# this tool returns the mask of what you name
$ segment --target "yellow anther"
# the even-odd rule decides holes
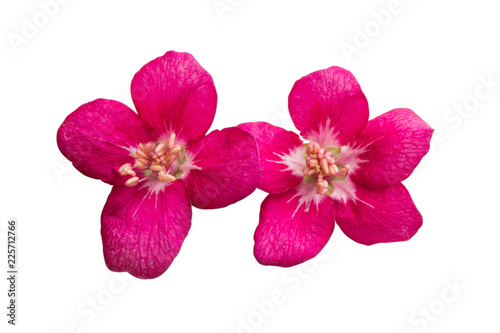
[[[151,142],[147,144],[146,145],[142,150],[147,154],[148,154],[153,150],[154,146],[155,145]]]
[[[156,146],[155,151],[158,156],[164,155],[163,154],[165,153],[164,148],[165,148],[165,144],[161,143],[160,143]]]
[[[172,155],[174,155],[181,151],[181,147],[177,145],[176,145],[170,150],[169,154]]]
[[[120,175],[124,176],[128,174],[127,171],[127,170],[131,168],[131,164],[129,163],[127,163],[123,165],[119,168],[118,172],[119,170]]]
[[[138,177],[134,177],[129,179],[125,182],[125,184],[126,186],[131,187],[136,186],[138,182],[139,178]]]
[[[176,179],[175,177],[169,174],[168,174],[164,171],[160,171],[158,175],[158,179],[163,182],[168,181],[175,181]]]
[[[149,160],[150,158],[151,157],[142,150],[143,149],[138,149],[137,152],[137,157],[145,160]]]
[[[175,133],[172,133],[167,142],[167,149],[171,149],[174,145],[175,139]]]
[[[157,162],[153,162],[151,165],[150,169],[154,172],[159,172],[163,170],[163,165],[161,163]]]
[[[141,159],[136,159],[134,166],[141,170],[144,170],[148,164],[148,162]]]

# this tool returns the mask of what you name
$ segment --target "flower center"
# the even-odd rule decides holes
[[[345,180],[350,169],[349,164],[343,165],[336,163],[336,159],[340,156],[341,151],[341,147],[329,147],[325,149],[320,147],[318,143],[311,141],[307,146],[305,153],[306,167],[303,171],[305,177],[305,181],[310,182],[315,180],[317,188],[316,192],[319,194],[325,194],[330,195],[333,191],[332,181],[340,181]]]
[[[160,142],[150,142],[144,145],[140,143],[135,154],[131,155],[135,158],[135,162],[133,166],[129,163],[122,165],[119,169],[119,173],[123,176],[132,176],[125,183],[125,185],[130,187],[135,186],[140,182],[150,179],[156,179],[162,182],[168,182],[176,180],[173,174],[173,164],[180,156],[182,149],[181,145],[175,145],[175,135],[173,132],[166,143]]]

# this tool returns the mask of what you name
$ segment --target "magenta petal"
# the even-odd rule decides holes
[[[87,176],[99,179],[110,184],[119,183],[122,179],[118,172],[119,167],[126,163],[133,163],[130,150],[142,142],[148,142],[151,138],[151,128],[139,118],[137,114],[124,104],[112,100],[98,99],[81,106],[67,117],[59,128],[57,135],[57,143],[60,150],[65,157],[72,161],[75,168]]]
[[[406,179],[413,171],[423,157],[429,150],[433,129],[411,110],[407,109],[394,109],[369,121],[364,129],[354,143],[354,147],[359,147],[362,153],[357,158],[363,162],[352,176],[354,181],[363,187],[373,189],[392,186]]]
[[[305,161],[303,155],[304,146],[302,141],[297,134],[275,126],[265,122],[242,123],[238,127],[250,133],[256,140],[259,151],[259,155],[262,172],[258,188],[269,193],[281,193],[297,186],[303,180],[303,170],[305,167]],[[299,155],[302,164],[296,162],[293,157]]]
[[[256,189],[260,178],[260,170],[257,147],[254,138],[248,133],[236,127],[231,127],[220,131],[216,130],[186,148],[186,163],[179,167],[183,173],[182,178],[185,182],[188,189],[192,205],[198,208],[204,208],[208,209],[225,207],[246,197]]]
[[[292,89],[288,99],[290,114],[295,125],[301,132],[302,137],[318,142],[321,146],[340,145],[346,144],[350,138],[359,134],[366,124],[369,115],[368,104],[359,84],[352,73],[340,67],[331,67],[324,70],[314,72],[296,81]]]
[[[367,245],[384,242],[390,242],[405,241],[411,238],[418,230],[422,224],[422,217],[413,202],[410,195],[404,185],[399,183],[391,187],[377,190],[369,190],[357,188],[355,193],[356,201],[350,199],[346,202],[342,200],[334,200],[336,222],[344,233],[353,240],[359,243]]]
[[[293,189],[281,194],[269,194],[261,205],[260,218],[254,237],[255,243],[254,254],[258,262],[264,265],[271,265],[287,267],[302,263],[316,256],[327,243],[334,229],[334,219],[333,200],[328,196],[315,194],[315,187],[312,187],[312,192],[307,194],[308,198],[301,195],[297,189]]]
[[[217,96],[212,77],[196,60],[191,54],[169,51],[164,56],[156,58],[142,67],[134,76],[131,86],[132,99],[140,116],[154,128],[158,137],[168,137],[173,131],[177,136],[178,140],[185,145],[191,140],[197,140],[203,137],[210,127],[215,116],[217,100]]]
[[[186,187],[182,181],[178,180],[168,184],[164,184],[163,189],[151,190],[147,187],[138,188],[139,186],[134,187],[114,186],[103,210],[101,218],[102,226],[101,232],[103,242],[105,262],[110,270],[118,272],[126,271],[136,277],[144,279],[156,278],[166,271],[178,253],[191,225],[191,218],[192,214]]]

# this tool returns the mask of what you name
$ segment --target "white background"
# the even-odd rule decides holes
[[[498,8],[492,0],[459,1],[401,0],[393,6],[391,0],[329,1],[200,0],[196,1],[127,1],[67,0],[48,16],[38,1],[2,1],[0,8],[1,36],[1,165],[1,268],[6,270],[6,220],[13,217],[20,221],[18,327],[6,325],[7,280],[0,282],[1,331],[16,332],[355,332],[500,332],[499,213],[500,60]],[[354,73],[369,101],[371,118],[397,107],[411,108],[435,129],[432,151],[405,183],[425,221],[417,236],[405,243],[362,246],[346,238],[338,228],[319,258],[292,269],[260,266],[252,256],[253,237],[264,192],[259,191],[226,209],[194,212],[192,228],[177,258],[165,274],[155,280],[141,280],[109,271],[104,264],[100,234],[100,215],[111,186],[78,173],[57,150],[56,131],[66,116],[82,104],[100,97],[119,100],[131,106],[129,83],[139,67],[170,50],[191,52],[214,79],[220,101],[212,130],[260,119],[294,131],[287,109],[287,96],[294,82],[308,73],[334,65],[346,67]],[[26,35],[26,22],[36,23],[40,26]],[[378,24],[375,15],[391,8],[390,18],[380,14]],[[223,13],[217,11],[213,3],[229,6]],[[20,45],[12,43],[13,36],[24,39]],[[350,56],[341,49],[357,48]]]

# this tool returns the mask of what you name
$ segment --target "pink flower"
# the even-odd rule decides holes
[[[257,148],[253,137],[237,127],[216,130],[205,136],[215,116],[217,96],[212,78],[190,54],[171,51],[145,65],[133,78],[131,86],[132,98],[138,113],[118,101],[100,99],[84,104],[66,118],[57,133],[57,142],[60,150],[83,175],[101,180],[113,186],[101,215],[101,230],[105,262],[110,270],[119,272],[126,271],[139,278],[154,278],[166,271],[178,253],[191,225],[191,205],[200,208],[220,208],[239,201],[253,192],[258,184],[260,171]]]
[[[288,98],[291,118],[302,136],[310,142],[304,145],[297,134],[264,122],[246,123],[238,126],[255,136],[259,149],[262,174],[258,188],[270,193],[261,205],[260,220],[254,236],[255,242],[254,253],[257,260],[263,265],[291,266],[301,263],[316,256],[328,241],[334,229],[335,222],[349,238],[359,243],[369,245],[377,243],[403,241],[410,239],[422,225],[422,218],[406,189],[400,182],[409,176],[428,150],[433,130],[425,122],[409,109],[395,109],[368,121],[368,103],[357,81],[349,71],[339,67],[332,67],[307,75],[296,82]]]

